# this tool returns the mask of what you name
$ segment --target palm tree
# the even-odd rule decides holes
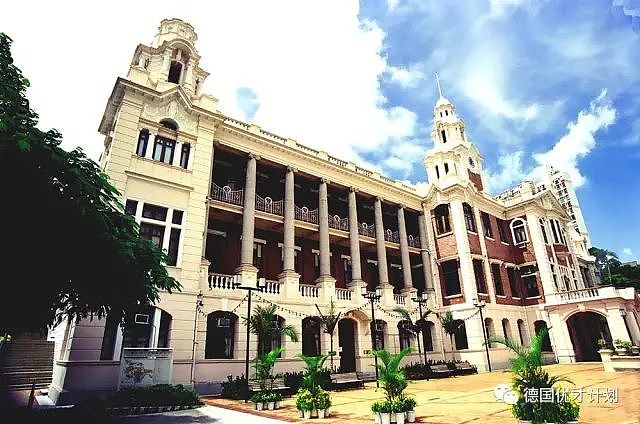
[[[385,350],[373,350],[372,352],[379,360],[378,365],[374,365],[378,370],[378,378],[382,385],[388,401],[392,402],[402,398],[402,393],[408,384],[404,373],[400,368],[400,363],[403,358],[413,350],[410,348],[405,348],[397,354],[392,354]]]
[[[330,355],[308,356],[300,353],[297,357],[305,362],[305,366],[306,374],[303,378],[303,383],[304,387],[310,391],[314,396],[317,392],[318,380],[318,374],[323,368],[324,362],[328,359]]]
[[[448,334],[450,338],[452,351],[454,347],[454,336],[460,326],[454,319],[451,311],[447,311],[444,315],[439,316],[440,321],[444,332]],[[443,356],[444,354],[444,343],[443,345]]]
[[[295,328],[291,325],[279,326],[276,313],[276,306],[272,304],[265,307],[259,305],[255,307],[253,315],[250,318],[248,323],[250,332],[258,336],[258,355],[264,355],[271,350],[270,340],[274,338],[288,337],[292,342],[298,342],[298,334]],[[245,326],[247,323],[245,318],[245,320]]]
[[[330,304],[329,311],[326,315],[322,313],[318,305],[315,305],[319,313],[321,322],[324,329],[324,332],[330,335],[330,358],[331,368],[333,371],[333,336],[341,315],[341,312],[335,313],[335,306],[333,301],[331,298]]]
[[[408,310],[401,307],[397,307],[392,310],[398,313],[403,317],[403,321],[408,323],[405,328],[412,336],[416,337],[419,353],[419,357],[421,357],[420,345],[419,338],[420,334],[425,330],[426,326],[426,318],[432,311],[428,309],[422,315],[418,320],[414,323]]]
[[[273,381],[271,378],[271,371],[276,362],[278,358],[281,354],[284,349],[280,347],[270,351],[267,355],[259,354],[253,367],[256,370],[255,377],[260,383],[261,390],[267,389],[267,380]],[[272,391],[272,383],[268,389]]]

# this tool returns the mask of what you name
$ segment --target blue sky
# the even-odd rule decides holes
[[[549,0],[466,0],[461,2],[412,0],[322,0],[296,1],[219,0],[215,2],[156,0],[149,4],[119,0],[96,3],[84,10],[69,2],[44,2],[28,0],[3,5],[0,28],[14,38],[13,56],[31,82],[28,96],[41,117],[41,127],[61,130],[66,148],[80,146],[96,160],[103,146],[97,127],[117,76],[124,76],[137,43],[149,44],[161,19],[176,16],[195,25],[202,67],[212,73],[203,89],[219,98],[221,112],[258,124],[270,131],[424,187],[426,174],[421,161],[431,145],[432,106],[437,99],[433,73],[440,72],[444,94],[453,101],[467,125],[467,133],[483,154],[492,192],[497,193],[527,178],[536,179],[547,162],[572,174],[594,245],[615,250],[625,261],[638,258],[640,245],[640,41],[640,0],[553,1]]]

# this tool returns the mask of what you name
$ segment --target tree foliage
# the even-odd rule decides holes
[[[258,354],[263,355],[270,351],[271,347],[269,343],[270,339],[285,336],[289,338],[294,342],[298,342],[298,334],[294,326],[288,325],[279,327],[276,313],[276,306],[272,304],[264,307],[260,305],[256,306],[253,313],[248,322],[249,330],[254,334],[258,336],[259,345],[258,346]],[[244,319],[246,325],[246,319]]]
[[[394,402],[401,398],[404,390],[408,385],[404,371],[400,368],[400,364],[403,358],[408,354],[412,352],[412,348],[405,348],[397,354],[392,354],[384,349],[372,351],[373,355],[377,357],[380,362],[376,366],[378,370],[378,378],[382,386],[385,391],[386,397],[389,402]]]
[[[633,287],[640,292],[640,266],[626,265],[621,262],[615,252],[609,250],[596,247],[589,248],[589,253],[596,258],[596,267],[600,274],[601,283],[618,287]]]
[[[138,226],[133,218],[124,214],[118,199],[120,195],[96,163],[88,158],[79,147],[69,152],[60,147],[62,136],[55,130],[43,131],[37,128],[38,116],[30,107],[26,92],[29,82],[13,63],[10,49],[12,40],[0,32],[0,181],[4,203],[0,209],[0,218],[3,223],[3,291],[0,302],[0,331],[14,332],[39,330],[65,317],[72,319],[109,314],[122,321],[138,306],[158,302],[161,290],[172,291],[180,288],[180,284],[170,277],[162,263],[168,259],[152,242],[140,236]]]

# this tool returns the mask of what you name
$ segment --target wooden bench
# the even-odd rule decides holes
[[[450,370],[445,364],[442,364],[438,365],[430,365],[430,371],[433,376],[438,377],[448,377],[454,374],[454,371]]]
[[[289,392],[290,387],[285,385],[284,379],[280,377],[281,378],[275,378],[272,380],[267,380],[265,384],[267,390],[270,390],[280,392]],[[258,380],[249,380],[249,389],[251,393],[261,391],[262,389],[260,385],[262,383]]]
[[[472,374],[477,373],[477,368],[469,363],[468,361],[458,363],[454,363],[456,370],[457,371],[461,374]]]
[[[363,387],[364,381],[358,377],[356,372],[349,373],[331,374],[331,380],[333,387],[337,389],[351,387]]]

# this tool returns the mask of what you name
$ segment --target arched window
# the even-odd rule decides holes
[[[465,221],[465,225],[467,230],[473,232],[477,232],[476,226],[473,209],[469,204],[465,203],[463,203],[463,212]]]
[[[385,321],[378,319],[374,321],[376,322],[371,324],[373,328],[371,330],[374,335],[375,344],[373,349],[378,350],[384,349],[385,344],[384,341],[384,337],[386,330],[387,325]]]
[[[491,318],[485,318],[484,322],[486,337],[487,335],[487,340],[490,338],[495,336],[495,331],[493,321]],[[492,347],[491,343],[489,341],[488,346],[488,347]]]
[[[455,346],[456,350],[468,349],[468,342],[465,323],[463,320],[455,320],[454,322],[456,325],[456,331],[454,335],[455,342]]]
[[[450,220],[449,215],[449,208],[448,204],[442,204],[437,206],[434,210],[434,218],[435,216],[437,234],[439,235],[451,232]]]
[[[525,325],[523,320],[518,318],[517,323],[520,343],[523,347],[524,345],[526,340],[525,329]]]
[[[443,143],[447,143],[446,132],[443,128],[440,133],[441,133],[441,138]]]
[[[138,309],[132,316],[133,322],[128,325],[124,332],[123,339],[123,347],[132,348],[169,348],[171,325],[172,319],[171,315],[159,308],[151,306],[146,306]]]
[[[516,245],[527,243],[528,239],[524,221],[519,218],[512,220],[510,225],[512,233],[513,239]]]
[[[176,84],[180,84],[182,71],[183,66],[181,62],[175,60],[171,62],[169,70],[168,78],[168,82],[174,83]]]
[[[302,320],[302,354],[309,356],[317,356],[321,354],[321,345],[320,338],[321,322],[319,317],[307,317]]]
[[[278,348],[282,346],[282,334],[278,331],[274,331],[258,338],[259,346],[259,354],[265,354],[274,349]],[[274,329],[279,329],[283,328],[285,324],[285,320],[283,317],[276,315],[274,323]]]
[[[169,119],[164,119],[160,121],[160,123],[163,127],[172,131],[178,131],[178,125],[176,122]]]
[[[430,321],[426,321],[423,326],[422,333],[424,350],[427,351],[434,351],[434,336],[435,324]]]
[[[502,320],[502,326],[503,334],[504,338],[508,339],[512,339],[512,335],[509,320],[505,318],[503,319]]]
[[[411,339],[413,335],[410,329],[411,322],[405,320],[401,320],[398,324],[398,329],[400,344],[400,348],[403,349],[411,346]]]
[[[548,236],[547,236],[545,220],[541,218],[539,219],[539,223],[541,231],[545,244],[549,244]]]
[[[553,352],[553,349],[551,344],[549,335],[547,330],[547,334],[544,337],[542,343],[542,350],[546,352]],[[539,320],[534,322],[534,327],[536,335],[540,333],[543,329],[547,329],[547,324],[545,321]]]
[[[149,130],[145,128],[146,129],[142,129],[139,133],[138,141],[136,151],[136,155],[141,156],[139,157],[144,157],[146,153],[149,137]]]
[[[207,327],[205,351],[205,359],[233,359],[237,317],[234,313],[223,311],[215,311],[207,315]]]
[[[153,148],[153,160],[159,161],[170,164],[172,164],[174,159],[176,140],[175,136],[157,135],[155,137]],[[178,131],[178,126],[174,121],[168,120],[163,120],[159,122],[164,128],[173,131]]]

